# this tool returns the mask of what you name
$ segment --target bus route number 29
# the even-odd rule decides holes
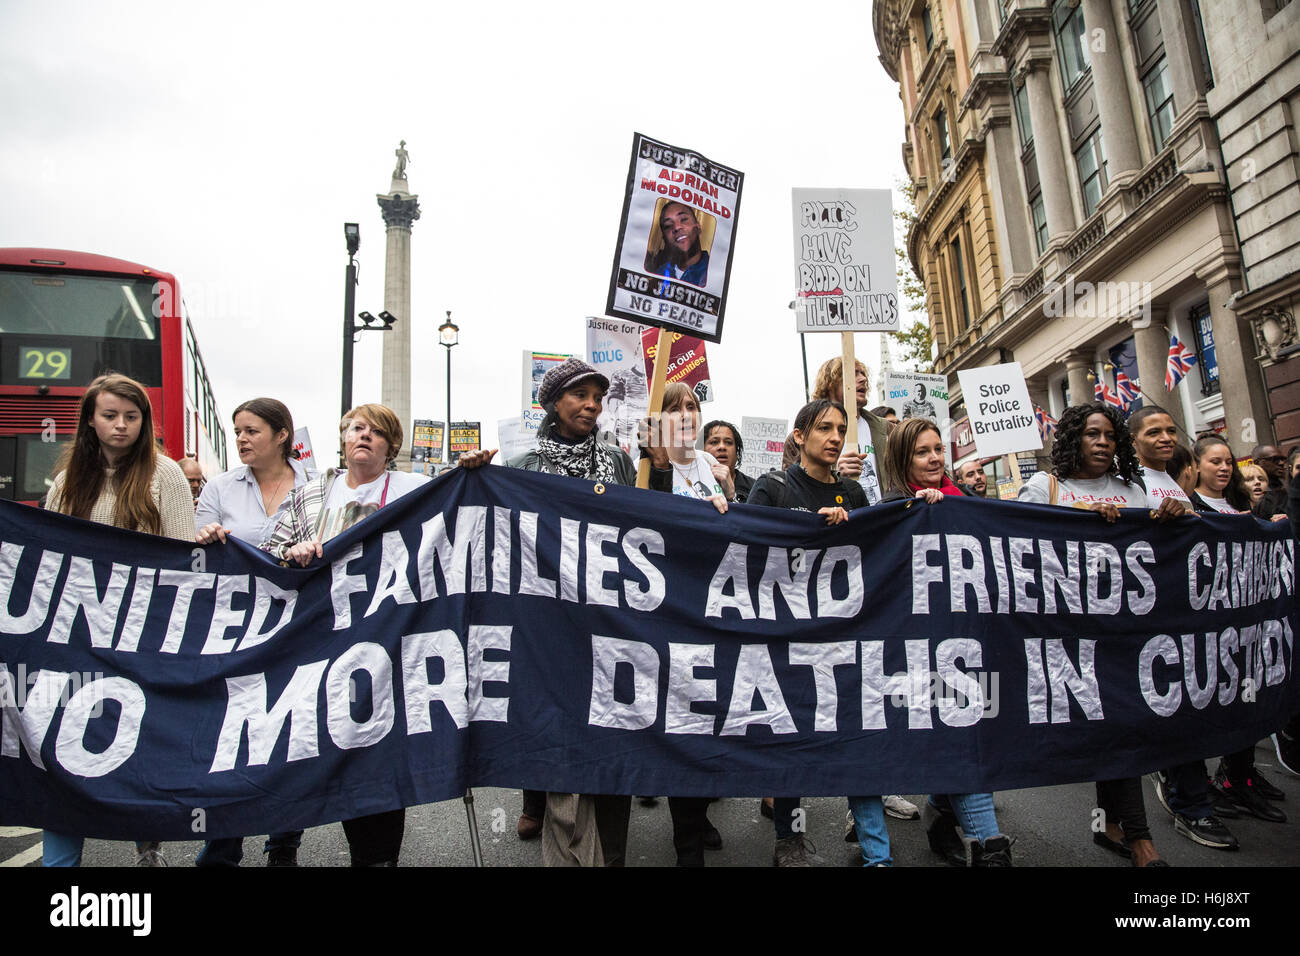
[[[70,379],[71,353],[69,349],[49,348],[23,348],[21,356],[21,368],[20,377],[26,379]]]

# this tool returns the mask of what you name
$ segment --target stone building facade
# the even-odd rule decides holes
[[[1169,409],[1189,436],[1208,428],[1222,428],[1240,453],[1269,436],[1268,400],[1249,321],[1229,307],[1242,289],[1242,268],[1220,143],[1207,97],[1213,81],[1196,0],[903,0],[874,0],[873,24],[884,67],[900,84],[907,120],[904,160],[917,189],[917,220],[907,243],[913,266],[926,283],[937,371],[950,375],[951,395],[959,397],[958,369],[1020,361],[1035,402],[1055,417],[1069,404],[1091,400],[1098,377],[1114,389],[1118,370],[1139,381],[1145,398]],[[1165,391],[1165,365],[1172,331],[1202,359],[1173,395]],[[951,130],[950,163],[944,167],[941,118]],[[961,245],[961,260],[952,239],[970,235]]]
[[[1231,306],[1254,330],[1254,348],[1262,367],[1272,425],[1277,440],[1286,449],[1300,440],[1300,342],[1295,317],[1300,301],[1300,133],[1296,126],[1300,111],[1300,3],[1277,0],[1202,0],[1213,86],[1205,97],[1221,141],[1241,255],[1243,288]]]

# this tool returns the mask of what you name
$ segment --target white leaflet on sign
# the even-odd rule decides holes
[[[639,447],[636,440],[637,424],[649,411],[649,388],[642,351],[642,326],[637,323],[602,317],[588,317],[586,321],[587,337],[586,347],[588,364],[607,377],[610,383],[597,424],[603,441],[620,446],[636,462],[639,457]]]
[[[949,418],[948,382],[946,376],[920,373],[890,371],[885,374],[883,383],[884,405],[891,407],[901,419],[914,418],[925,418],[942,426]]]

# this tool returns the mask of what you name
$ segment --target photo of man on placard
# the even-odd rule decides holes
[[[913,418],[926,418],[934,421],[937,417],[937,412],[933,403],[929,400],[927,386],[923,381],[916,381],[914,388],[914,396],[912,400],[904,404],[902,416],[904,419]]]
[[[679,201],[667,200],[657,207],[656,218],[658,229],[652,229],[647,247],[646,270],[652,274],[702,287],[706,286],[709,258],[707,246],[711,244],[715,223],[713,217]]]

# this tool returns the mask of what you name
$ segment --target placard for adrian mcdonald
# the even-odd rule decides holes
[[[666,327],[712,342],[720,342],[743,178],[743,174],[690,151],[662,143],[637,133],[634,142],[606,309],[607,315],[622,317],[646,325]]]

